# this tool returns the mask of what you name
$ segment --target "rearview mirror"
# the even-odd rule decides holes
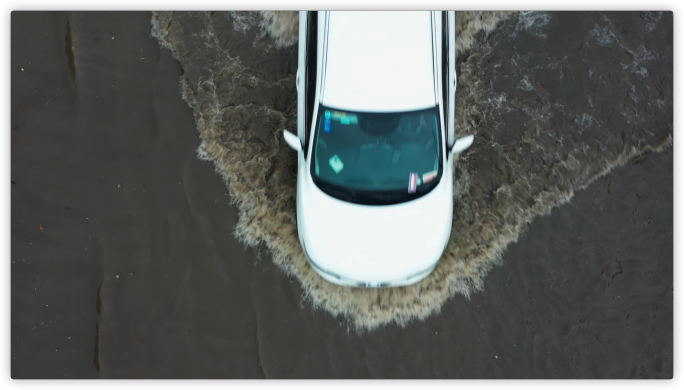
[[[473,135],[470,135],[459,139],[455,141],[452,147],[451,152],[453,154],[458,154],[463,151],[470,147],[473,143],[474,137]]]
[[[299,137],[295,135],[287,130],[283,130],[283,135],[286,142],[289,146],[298,152],[302,150],[302,146]]]

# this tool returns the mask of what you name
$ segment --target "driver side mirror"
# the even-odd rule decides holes
[[[474,135],[468,135],[470,136],[463,137],[455,141],[451,149],[451,154],[458,154],[465,150],[471,146],[474,140]]]
[[[302,146],[299,137],[287,130],[283,130],[283,135],[286,142],[290,147],[299,152],[303,151],[302,150]]]

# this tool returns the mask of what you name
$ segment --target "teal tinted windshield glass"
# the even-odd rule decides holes
[[[410,112],[394,113],[370,113],[354,112],[332,109],[320,106],[314,142],[311,169],[314,180],[321,189],[333,196],[356,203],[375,204],[390,204],[410,200],[426,193],[438,183],[442,175],[440,126],[437,108]]]

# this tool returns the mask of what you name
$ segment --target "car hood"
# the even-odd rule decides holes
[[[440,183],[429,193],[417,199],[396,205],[380,206],[360,205],[342,201],[325,194],[310,179],[303,190],[300,220],[304,228],[300,228],[300,235],[308,256],[319,268],[359,282],[379,283],[396,281],[428,269],[437,263],[450,236],[453,201],[450,181],[443,177]]]

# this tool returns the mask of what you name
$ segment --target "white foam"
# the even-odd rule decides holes
[[[262,19],[261,27],[267,31],[273,38],[276,43],[279,47],[285,47],[293,45],[298,42],[299,22],[298,11],[261,11]]]
[[[524,30],[538,36],[546,38],[546,34],[541,32],[542,28],[547,26],[551,19],[551,14],[547,12],[535,11],[528,11],[526,12],[521,12],[518,17],[518,22],[515,29],[516,31],[520,31]]]
[[[253,12],[233,11],[229,11],[232,18],[234,30],[241,33],[246,34],[248,30],[254,27],[257,27],[259,23],[259,19],[257,14]]]
[[[598,43],[605,46],[609,45],[618,40],[612,30],[608,27],[600,27],[597,23],[594,28],[595,29],[589,30],[590,33]]]

